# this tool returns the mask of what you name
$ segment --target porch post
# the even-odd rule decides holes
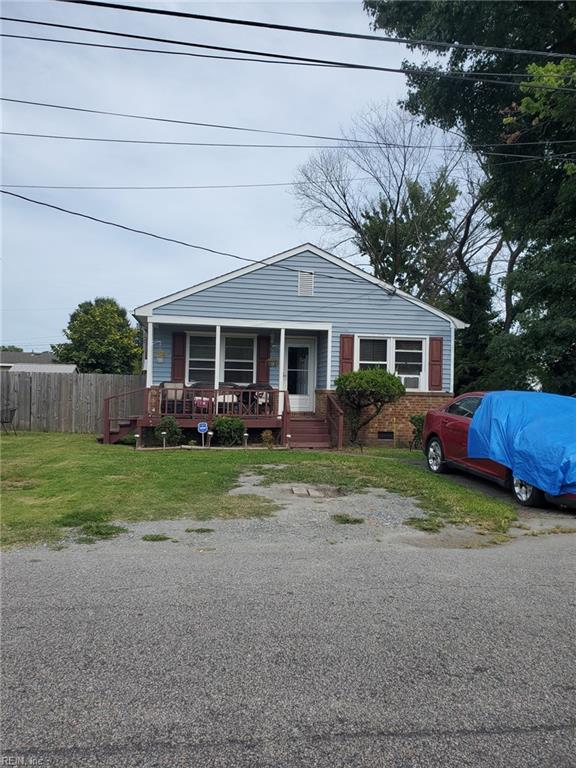
[[[220,375],[221,341],[221,326],[217,324],[216,328],[215,339],[215,365],[214,384],[214,388],[216,391],[219,387],[220,379],[221,379]]]
[[[279,358],[278,365],[278,379],[279,401],[279,413],[283,413],[284,396],[283,398],[284,384],[284,375],[285,341],[285,329],[283,326],[280,330]]]
[[[152,387],[153,381],[153,323],[148,319],[147,326],[147,355],[146,378],[146,388]]]
[[[329,390],[333,389],[332,382],[332,370],[331,372],[332,364],[332,326],[331,324],[327,334],[327,368],[326,389]]]

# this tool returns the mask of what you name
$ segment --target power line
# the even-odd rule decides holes
[[[264,129],[233,125],[202,122],[137,114],[118,112],[88,108],[19,99],[4,97],[0,97],[1,101],[77,112],[158,122],[183,125],[221,129],[244,132],[285,136],[321,140],[338,141],[358,143],[357,140],[339,136],[331,136]],[[377,144],[377,142],[368,141],[362,143]]]
[[[55,0],[60,2],[141,13],[160,15],[259,28],[342,38],[394,43],[415,46],[441,47],[486,52],[510,53],[550,58],[563,58],[576,59],[576,55],[542,51],[470,44],[446,42],[353,33],[339,31],[255,21],[154,8],[110,3],[96,0]]]
[[[379,146],[388,148],[427,149],[458,153],[477,153],[474,149],[436,145],[412,145],[396,143],[388,143],[379,145],[358,143],[349,145],[276,144],[251,144],[216,142],[197,142],[166,140],[150,140],[76,136],[53,134],[42,134],[26,132],[0,131],[0,135],[15,137],[102,143],[114,143],[136,145],[201,147],[215,148],[290,149],[312,149],[347,150],[351,148],[358,149],[375,149]],[[557,160],[561,161],[572,160],[566,155],[530,155],[517,153],[495,152],[482,150],[482,154],[488,156],[517,158],[541,161]]]
[[[164,140],[149,140],[75,136],[51,134],[41,134],[25,132],[0,131],[0,135],[19,137],[77,141],[113,143],[142,145],[181,146],[223,148],[262,148],[285,149],[344,149],[349,147],[331,145],[293,144],[257,144],[214,142],[199,142]],[[371,144],[353,144],[354,148],[366,148],[375,146]]]
[[[448,79],[460,82],[482,82],[494,85],[510,85],[517,86],[518,82],[510,80],[493,80],[485,73],[480,74],[468,72],[455,74],[450,72],[442,72],[435,69],[405,68],[396,68],[368,65],[267,52],[195,43],[185,41],[119,32],[96,28],[62,24],[43,21],[0,16],[1,20],[12,22],[29,24],[80,31],[111,36],[142,40],[232,53],[245,54],[251,56],[263,56],[268,58],[324,65],[349,69],[373,71]],[[534,83],[532,87],[545,90],[575,92],[576,89],[567,88],[540,83]],[[490,73],[494,76],[506,73]]]
[[[106,225],[145,236],[155,239],[172,243],[193,249],[207,252],[212,254],[225,256],[252,264],[266,265],[266,261],[262,261],[245,257],[233,253],[218,250],[174,238],[164,236],[111,221],[42,201],[34,199],[12,192],[0,189],[1,193],[30,203]],[[363,278],[342,277],[326,273],[316,272],[316,274],[331,279],[341,281],[359,283],[363,282]],[[278,264],[272,264],[268,266],[299,274],[302,270],[293,268]]]
[[[353,139],[346,137],[283,131],[225,124],[202,122],[156,116],[128,113],[58,104],[6,97],[0,97],[0,101],[19,104],[76,112],[173,124],[193,126],[252,133],[276,135],[311,139],[346,142],[354,144],[373,145],[377,147],[385,146],[398,146],[393,143],[366,139]],[[469,145],[472,150],[484,147],[501,147],[543,145],[576,143],[576,139],[571,140],[560,140],[519,142],[513,145],[508,143],[498,143]]]
[[[262,59],[244,56],[228,56],[213,54],[194,53],[187,51],[178,51],[137,47],[133,46],[123,46],[100,43],[94,43],[62,39],[2,33],[0,37],[15,39],[38,41],[95,48],[135,52],[139,52],[207,59],[230,61],[250,62],[268,64],[304,66],[339,69],[339,66],[326,64],[314,63],[306,61],[289,61]]]
[[[324,63],[312,59],[295,57],[297,60],[284,60],[282,55],[277,59],[255,58],[251,56],[226,56],[222,55],[193,53],[186,51],[178,51],[86,42],[65,39],[1,33],[0,37],[62,44],[125,51],[149,53],[229,61],[252,62],[266,64],[291,65],[333,69],[347,68],[358,69],[382,69],[364,65],[357,65],[342,62]],[[436,70],[423,71],[415,68],[402,69],[398,68],[387,68],[383,70],[398,74],[429,74],[440,78],[447,77],[458,81],[476,79],[482,82],[499,84],[499,81],[488,79],[498,77],[517,78],[519,82],[529,82],[528,78],[537,77],[529,73],[496,72],[456,71],[443,72]],[[571,75],[558,72],[548,74],[548,77],[554,77],[560,79],[570,79]],[[43,24],[43,22],[28,21],[20,19],[4,19],[10,21],[35,24]],[[555,88],[557,87],[537,83],[534,87]],[[268,53],[261,53],[255,55],[270,56],[275,55]],[[233,49],[214,47],[220,50],[235,50]],[[174,40],[174,44],[187,45]],[[203,48],[208,46],[189,44]],[[509,82],[501,81],[505,84],[518,84]],[[104,34],[120,34],[110,32]],[[63,25],[52,25],[59,26],[70,27]]]

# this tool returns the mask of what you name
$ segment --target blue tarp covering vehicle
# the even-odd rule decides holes
[[[474,415],[468,433],[468,457],[493,460],[511,469],[513,475],[552,496],[576,493],[576,398],[536,392],[501,391],[486,394]]]

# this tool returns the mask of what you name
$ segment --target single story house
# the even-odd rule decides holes
[[[56,360],[51,352],[20,352],[0,351],[0,370],[10,371],[16,373],[35,373],[39,372],[52,373],[73,373],[77,372],[77,368],[75,364],[66,364],[60,363]]]
[[[146,336],[146,386],[138,413],[129,415],[116,398],[108,400],[104,423],[104,442],[111,442],[131,430],[155,426],[164,414],[174,415],[184,427],[196,427],[201,420],[210,423],[218,414],[233,414],[242,417],[248,429],[279,429],[282,442],[297,447],[341,446],[342,442],[342,412],[334,394],[334,381],[340,373],[377,366],[399,374],[409,394],[369,425],[368,442],[389,438],[402,442],[410,439],[409,417],[451,398],[453,389],[455,330],[466,326],[461,321],[403,292],[314,245],[305,244],[221,276],[139,306],[133,311]]]

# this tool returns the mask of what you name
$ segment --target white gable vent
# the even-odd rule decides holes
[[[314,272],[304,272],[300,271],[298,274],[298,296],[314,296]]]

